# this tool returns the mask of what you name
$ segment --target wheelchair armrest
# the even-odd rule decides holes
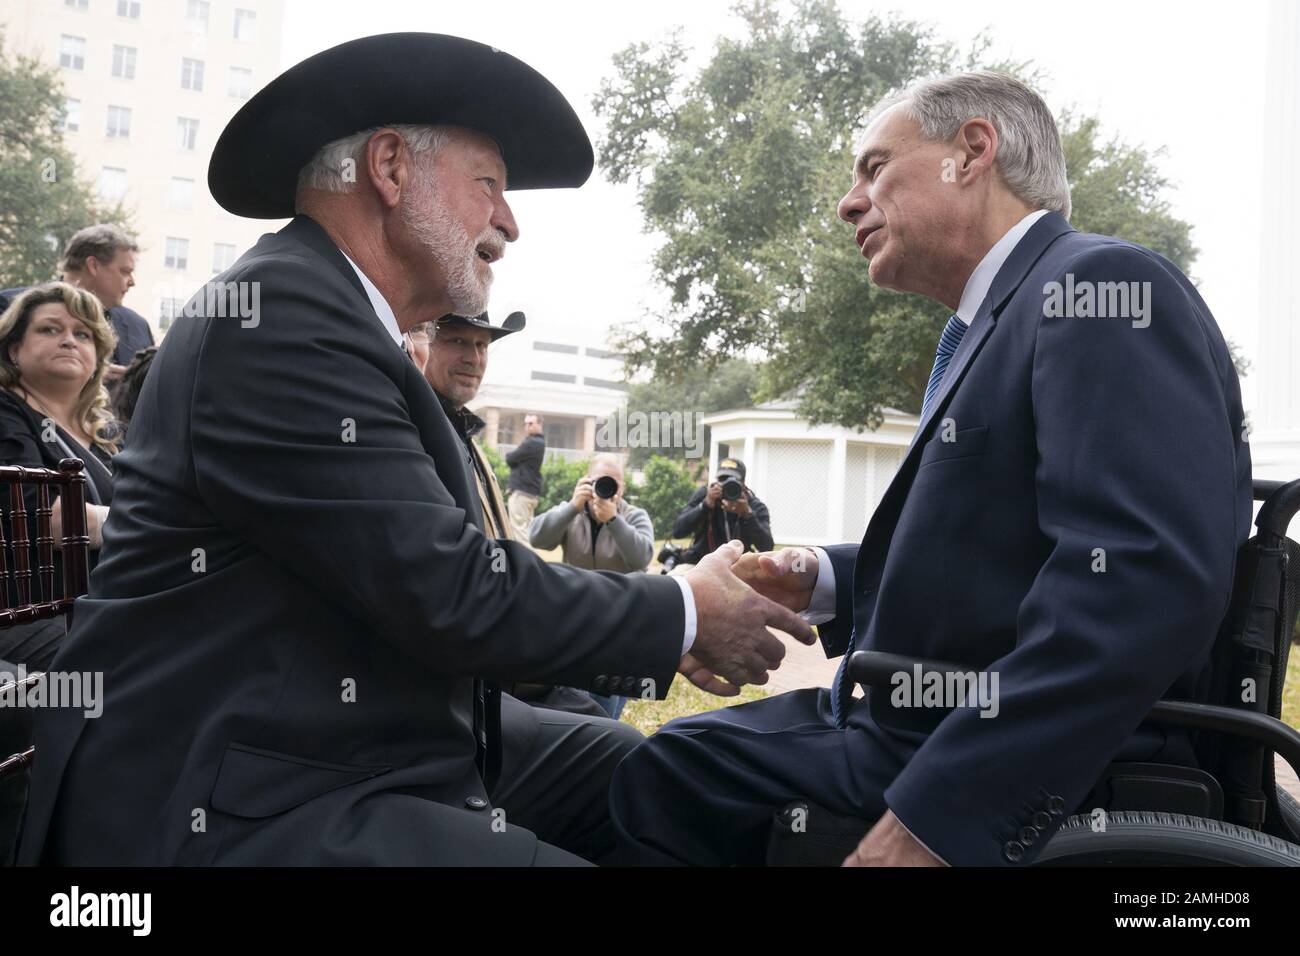
[[[1192,702],[1160,700],[1156,702],[1143,722],[1196,729],[1216,731],[1260,742],[1279,755],[1300,775],[1300,732],[1266,714],[1215,705]],[[881,687],[891,685],[893,676],[899,672],[910,673],[919,665],[923,673],[980,670],[966,665],[874,651],[857,651],[849,658],[848,673],[855,682],[868,686]]]

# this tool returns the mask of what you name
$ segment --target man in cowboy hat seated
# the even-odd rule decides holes
[[[315,55],[271,82],[232,118],[212,154],[208,182],[216,200],[234,215],[294,220],[262,240],[190,302],[158,352],[132,422],[132,447],[117,459],[115,506],[105,529],[103,555],[55,668],[106,673],[102,717],[50,710],[37,715],[35,772],[19,861],[64,864],[548,864],[600,858],[606,847],[605,782],[573,771],[580,757],[564,738],[529,767],[501,768],[499,682],[525,680],[664,697],[677,671],[717,693],[735,693],[735,683],[763,682],[783,653],[767,624],[812,641],[811,629],[791,612],[749,590],[729,570],[739,551],[720,551],[683,578],[607,575],[546,563],[517,542],[487,537],[463,442],[402,344],[403,332],[435,315],[484,312],[493,264],[519,232],[503,190],[580,185],[592,169],[591,145],[564,96],[534,70],[505,53],[459,38],[410,33],[363,38]],[[547,792],[555,813],[540,813],[530,795]]]

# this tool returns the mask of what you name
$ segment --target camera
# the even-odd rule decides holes
[[[660,574],[667,574],[681,561],[684,550],[682,546],[669,542],[662,547],[657,557],[658,562],[662,565]]]
[[[734,501],[738,500],[742,497],[744,490],[743,482],[735,478],[729,478],[722,483],[722,497],[727,500]]]
[[[593,486],[593,490],[596,496],[603,499],[613,499],[618,493],[619,488],[617,479],[609,475],[605,475],[595,479]]]

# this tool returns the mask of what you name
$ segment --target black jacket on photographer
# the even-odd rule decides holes
[[[693,493],[687,505],[675,520],[672,531],[673,537],[694,536],[691,545],[682,555],[681,563],[698,563],[702,558],[730,540],[740,539],[747,550],[770,551],[773,547],[768,507],[746,487],[743,495],[752,513],[748,516],[727,512],[722,506],[721,498],[711,510],[705,502],[709,486],[702,486]]]

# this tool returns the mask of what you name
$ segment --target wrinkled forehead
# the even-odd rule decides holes
[[[592,462],[589,474],[594,477],[597,477],[606,475],[614,477],[622,481],[624,472],[621,465],[617,460],[603,459],[597,459]]]
[[[488,164],[497,174],[503,185],[508,171],[500,145],[490,136],[480,131],[465,127],[450,127],[451,139],[448,149],[464,161],[479,164]]]
[[[854,166],[856,171],[863,172],[871,160],[880,156],[896,155],[920,141],[920,127],[907,110],[908,103],[904,101],[892,105],[875,116],[857,138],[854,151]]]

